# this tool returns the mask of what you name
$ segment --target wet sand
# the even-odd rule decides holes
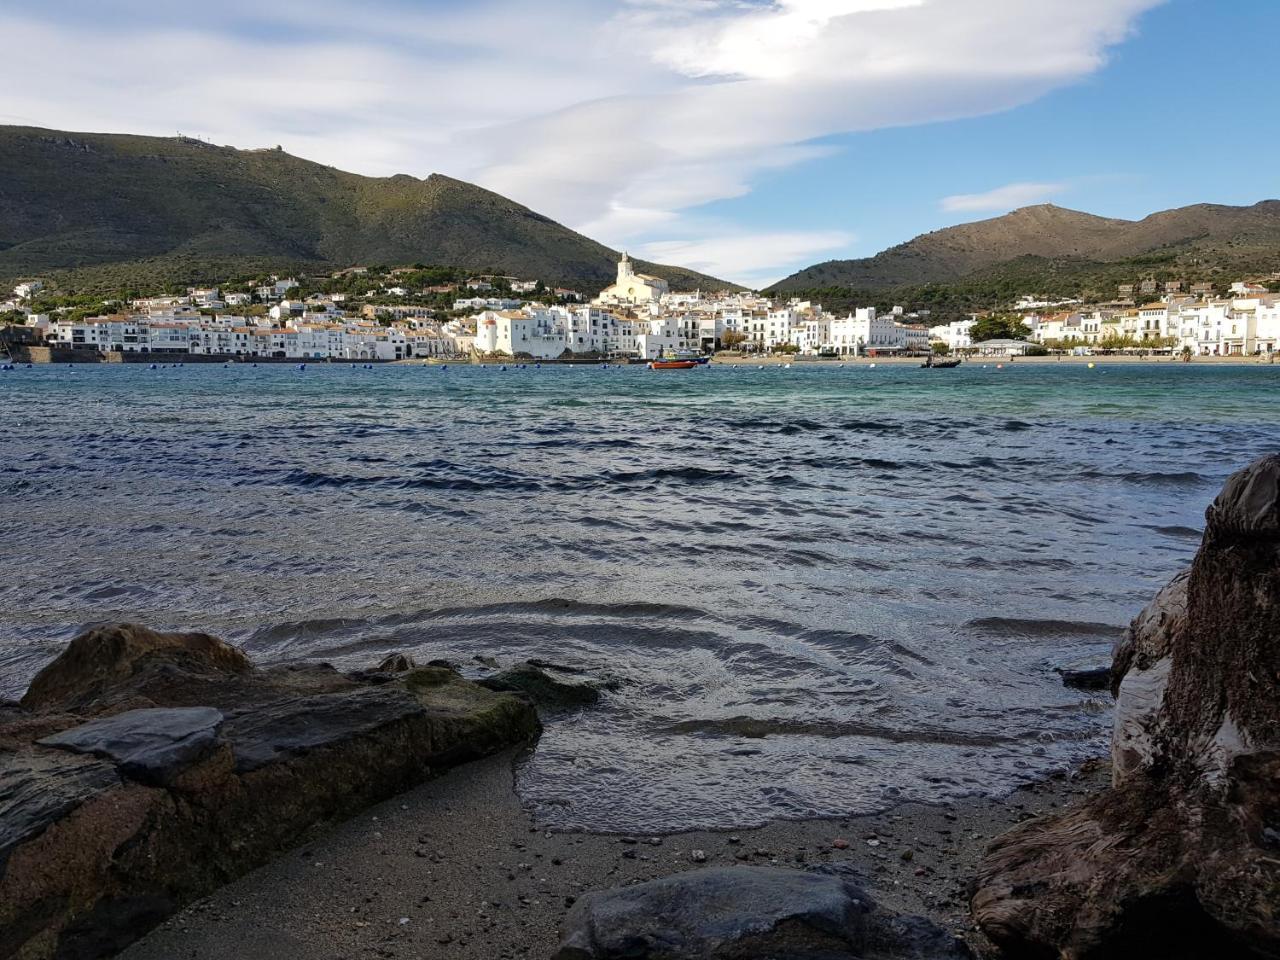
[[[550,958],[558,945],[562,919],[575,898],[589,891],[655,878],[706,865],[761,864],[796,867],[836,865],[856,877],[881,904],[896,911],[927,915],[968,941],[980,957],[985,947],[968,919],[966,886],[988,842],[1019,821],[1057,809],[1106,784],[1107,764],[1093,761],[1075,775],[1026,787],[1001,800],[976,799],[938,808],[907,804],[878,815],[827,821],[783,822],[752,830],[627,837],[546,832],[534,826],[514,795],[513,751],[457,769],[318,835],[271,863],[190,906],[122,954],[128,960],[355,960],[359,958],[490,960],[497,958]]]

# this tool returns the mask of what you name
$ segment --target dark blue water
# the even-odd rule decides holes
[[[423,659],[539,656],[621,681],[599,709],[554,722],[520,773],[521,794],[546,824],[636,831],[853,812],[897,801],[1000,791],[1106,749],[1108,698],[1064,689],[1053,668],[1106,663],[1117,632],[1196,549],[1204,509],[1227,473],[1280,444],[1280,367],[1015,366],[942,372],[900,367],[717,368],[660,374],[639,368],[441,368],[49,367],[0,374],[4,578],[0,583],[0,695],[15,696],[84,624],[120,619],[221,633],[265,663],[305,658],[362,668],[399,649]]]

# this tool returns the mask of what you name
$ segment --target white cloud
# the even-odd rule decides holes
[[[1063,183],[1046,183],[1020,182],[1009,184],[983,193],[948,196],[939,201],[941,208],[948,212],[1004,212],[1024,206],[1045,202],[1068,189],[1068,185]]]
[[[0,34],[6,38],[6,80],[0,111],[52,127],[169,135],[178,130],[238,146],[275,145],[326,163],[368,174],[440,172],[476,181],[616,246],[694,236],[700,205],[748,194],[762,173],[792,168],[831,150],[819,142],[834,135],[964,117],[1008,109],[1098,70],[1109,47],[1126,39],[1138,15],[1166,0],[550,0],[535,5],[519,0],[364,0],[227,0],[215,5],[186,0],[121,0],[68,17],[59,1],[9,0],[0,13]],[[756,270],[761,252],[738,246],[738,255],[713,258],[732,279]],[[798,236],[810,217],[799,211],[771,237]],[[728,250],[713,231],[706,248]]]
[[[748,232],[739,230],[717,234],[713,233],[696,239],[654,241],[643,244],[638,251],[645,259],[659,262],[674,263],[715,276],[732,276],[744,284],[759,289],[769,286],[790,272],[810,264],[821,255],[848,249],[855,239],[851,234],[841,231],[792,231]]]

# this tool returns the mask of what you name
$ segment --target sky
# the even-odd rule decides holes
[[[762,287],[813,262],[870,255],[919,233],[1044,202],[1132,220],[1169,207],[1201,202],[1246,204],[1280,196],[1280,83],[1273,66],[1280,23],[1279,0],[416,0],[5,0],[0,10],[7,65],[0,93],[0,122],[81,131],[193,136],[237,147],[281,146],[297,155],[367,175],[444,173],[493,189],[618,249]]]

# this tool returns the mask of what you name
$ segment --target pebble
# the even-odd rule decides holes
[[[848,841],[843,839],[837,839],[832,842],[832,846],[836,849],[843,850],[848,849],[849,845]]]
[[[707,858],[706,852],[700,849],[691,850],[691,860],[696,863],[702,863],[706,862]]]

